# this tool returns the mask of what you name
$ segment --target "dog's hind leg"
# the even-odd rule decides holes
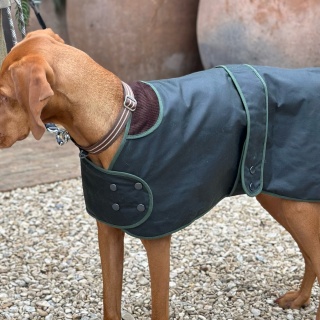
[[[305,270],[302,282],[299,291],[290,291],[286,293],[282,296],[276,299],[275,302],[281,307],[285,309],[289,308],[293,309],[297,309],[301,307],[307,307],[310,303],[310,299],[312,287],[316,278],[316,275],[312,268],[311,261],[304,257],[305,263]]]
[[[149,240],[141,240],[146,250],[149,264],[151,282],[152,304],[152,320],[169,320],[169,287],[170,265],[170,249],[171,235],[162,238]]]
[[[274,197],[267,195],[259,195],[257,198],[260,203],[293,237],[297,243],[303,255],[305,262],[305,271],[302,283],[300,289],[294,292],[289,292],[275,301],[283,308],[297,308],[305,306],[309,304],[312,287],[316,276],[319,282],[320,278],[320,240],[319,236],[320,220],[320,204],[316,203],[292,201]],[[320,320],[319,309],[317,319]]]
[[[104,315],[104,320],[121,320],[121,303],[122,285],[124,248],[124,232],[118,229],[113,228],[101,222],[97,222],[98,228],[98,236],[103,278],[103,293]]]

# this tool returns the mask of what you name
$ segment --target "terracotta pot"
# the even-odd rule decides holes
[[[126,0],[93,0],[89,1],[83,0],[67,0],[67,23],[71,44],[85,51],[95,60],[106,68],[115,73],[125,81],[130,81],[140,79],[145,80],[178,76],[193,72],[202,68],[196,40],[196,23],[198,0],[183,0],[183,6],[180,0],[142,0],[138,1]]]
[[[208,68],[219,64],[238,63],[244,63],[268,65],[286,67],[295,67],[316,66],[320,65],[320,18],[320,2],[316,0],[218,0],[214,1],[208,0],[200,0],[197,30],[199,49],[204,67]]]

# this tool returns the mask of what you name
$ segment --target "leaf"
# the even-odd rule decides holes
[[[20,15],[21,15],[21,11],[23,16],[25,26],[28,26],[29,24],[30,12],[30,7],[29,0],[21,0],[21,9],[19,6],[15,1],[16,5],[15,10],[16,8],[15,17],[16,21],[17,19],[18,24],[18,28],[21,33],[23,23],[22,23]],[[33,1],[36,5],[40,5],[42,1],[43,0],[35,0]],[[52,0],[55,2],[57,0]]]
[[[22,29],[23,23],[24,22],[25,26],[27,26],[29,22],[30,12],[29,1],[27,0],[21,0],[21,9],[16,2],[16,6],[15,8],[16,10],[15,17],[18,23],[18,28],[21,33],[22,33]],[[23,16],[24,21],[22,21],[21,20],[21,11]]]

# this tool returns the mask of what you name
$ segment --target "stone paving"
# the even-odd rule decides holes
[[[27,139],[18,142],[10,148],[6,149],[0,149],[0,191],[6,191],[22,187],[33,186],[40,184],[64,180],[80,176],[80,170],[78,153],[78,149],[70,142],[63,146],[60,146],[56,143],[54,135],[48,133],[46,133],[40,141],[36,141],[31,134]]]

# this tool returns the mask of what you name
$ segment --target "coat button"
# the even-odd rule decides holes
[[[135,183],[135,186],[134,186],[136,190],[141,190],[143,187],[141,183],[139,182]]]
[[[145,210],[145,206],[143,204],[139,204],[137,207],[137,210],[140,212],[144,212]]]
[[[110,190],[112,191],[116,191],[117,189],[117,185],[115,184],[110,184]]]
[[[257,169],[253,166],[251,166],[249,170],[252,175],[255,174],[256,170]]]
[[[255,185],[254,184],[252,181],[249,185],[249,189],[252,191],[255,191],[259,188],[260,184],[261,183],[259,183]]]
[[[112,205],[112,209],[115,211],[119,211],[120,209],[120,208],[119,204],[115,203]]]

